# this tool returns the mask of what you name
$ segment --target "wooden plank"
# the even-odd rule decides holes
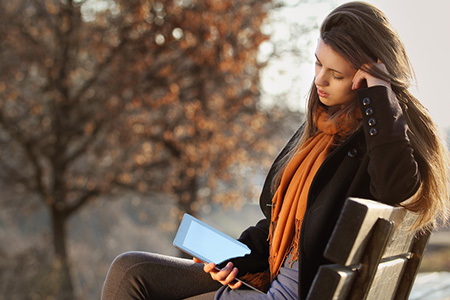
[[[366,299],[367,300],[389,300],[394,299],[394,295],[400,281],[400,277],[407,262],[407,258],[398,258],[384,262],[379,265]]]
[[[403,211],[403,215],[398,214],[387,218],[395,223],[394,231],[391,238],[386,247],[383,257],[389,257],[401,255],[410,251],[414,242],[416,233],[412,228],[413,224],[417,219],[418,215],[414,213],[410,212],[403,208],[398,208]]]
[[[404,272],[400,282],[394,300],[406,300],[408,299],[415,279],[423,256],[424,251],[428,243],[429,239],[431,235],[431,231],[428,231],[424,233],[419,233],[418,237],[413,240],[415,241],[411,250],[411,257],[406,264]]]
[[[324,256],[336,264],[323,266],[319,269],[307,298],[309,300],[317,299],[324,300],[330,299],[361,300],[375,300],[382,299],[407,300],[424,250],[429,237],[428,235],[415,239],[415,232],[411,229],[413,224],[417,219],[417,215],[401,207],[394,207],[366,199],[348,198],[325,250]]]
[[[394,226],[392,222],[384,219],[378,219],[373,229],[374,229],[367,246],[366,251],[362,257],[361,261],[361,265],[358,276],[352,289],[349,299],[352,300],[365,300],[373,281],[384,250],[392,232]]]
[[[364,199],[352,198],[348,198],[346,202],[324,253],[324,256],[331,261],[346,266],[354,265],[359,263],[369,239],[372,228],[379,218],[383,218],[387,220],[394,220],[395,224],[400,224],[406,214],[406,209],[399,207],[394,207],[374,201]]]
[[[321,266],[313,282],[312,287],[308,293],[307,300],[342,300],[346,299],[353,284],[354,279],[357,276],[357,272],[336,264],[329,265],[325,265]]]

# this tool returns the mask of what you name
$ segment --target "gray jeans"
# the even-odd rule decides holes
[[[203,300],[210,300],[214,299],[215,291],[221,287],[220,283],[212,280],[209,274],[203,272],[203,265],[194,263],[193,260],[178,258],[167,256],[144,252],[127,252],[117,257],[113,262],[109,270],[103,287],[101,300],[124,300],[129,299],[138,300],[149,299],[154,300],[158,299],[165,300],[178,299]]]

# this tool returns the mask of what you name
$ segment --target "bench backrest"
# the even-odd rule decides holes
[[[315,278],[307,298],[309,300],[345,299],[360,300],[368,299],[387,300],[391,299],[400,300],[407,300],[419,266],[423,252],[427,244],[430,233],[414,232],[409,229],[418,216],[401,207],[394,207],[366,199],[348,198],[344,206],[335,228],[327,245],[324,255],[332,264],[321,266]]]

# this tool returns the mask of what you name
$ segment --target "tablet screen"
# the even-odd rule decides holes
[[[207,263],[212,262],[219,264],[224,261],[228,260],[232,258],[244,256],[250,253],[250,249],[244,244],[236,240],[201,221],[187,214],[185,214],[181,223],[174,241],[174,245],[180,249],[198,258]]]

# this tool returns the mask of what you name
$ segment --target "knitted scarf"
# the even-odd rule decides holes
[[[287,256],[291,264],[299,259],[299,243],[301,226],[306,208],[309,189],[317,171],[331,151],[350,134],[362,118],[359,110],[354,110],[351,116],[343,116],[336,121],[330,120],[324,108],[319,106],[314,120],[318,131],[303,144],[298,149],[287,165],[282,175],[281,180],[272,201],[272,217],[269,232],[270,253],[269,257],[270,271],[244,275],[240,278],[266,292],[269,288],[271,281],[277,276]]]
[[[269,234],[270,250],[270,255],[269,257],[271,280],[277,275],[287,256],[291,264],[297,260],[299,255],[299,244],[301,227],[307,204],[307,199],[310,186],[318,170],[328,155],[337,145],[340,142],[348,136],[355,125],[361,119],[359,110],[354,110],[354,115],[340,118],[338,122],[330,120],[323,107],[318,108],[315,121],[318,131],[303,144],[299,148],[286,167],[272,201],[272,217]]]

